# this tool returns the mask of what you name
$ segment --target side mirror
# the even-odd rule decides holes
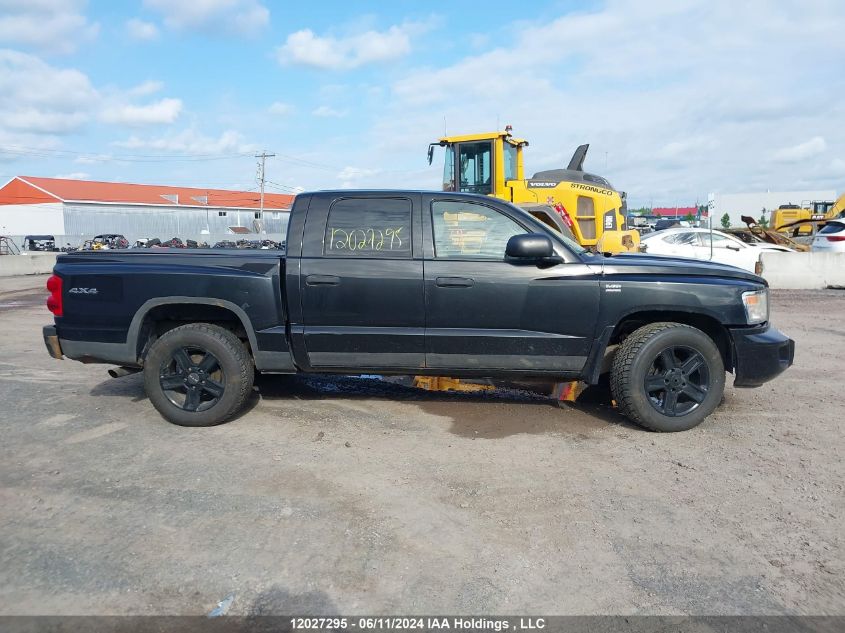
[[[552,242],[548,236],[541,233],[530,233],[512,236],[508,241],[506,247],[506,258],[511,259],[534,263],[541,260],[554,257],[554,250]]]

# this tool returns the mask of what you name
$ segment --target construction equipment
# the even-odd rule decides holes
[[[782,233],[761,227],[757,221],[752,217],[742,215],[741,219],[746,225],[748,229],[725,229],[724,232],[733,235],[747,243],[754,243],[759,240],[764,242],[787,247],[800,252],[805,252],[810,250],[809,245],[797,242]]]
[[[582,145],[577,148],[566,169],[557,169],[537,172],[531,178],[525,179],[523,149],[529,145],[526,140],[513,137],[510,125],[504,131],[469,135],[445,136],[428,146],[428,163],[432,164],[434,148],[438,146],[446,148],[443,176],[443,190],[475,193],[493,196],[520,206],[555,230],[573,239],[585,247],[597,250],[604,235],[610,232],[623,232],[629,237],[604,240],[603,244],[627,251],[628,244],[633,243],[635,250],[639,242],[638,231],[627,230],[625,193],[615,190],[605,178],[584,171],[583,166],[589,145]]]
[[[771,213],[771,220],[769,224],[778,232],[792,233],[796,236],[804,236],[811,235],[813,231],[812,222],[830,219],[836,216],[835,208],[845,207],[845,202],[842,197],[835,203],[831,201],[804,201],[801,205],[793,204],[781,205]],[[801,221],[806,221],[799,224],[795,224]]]

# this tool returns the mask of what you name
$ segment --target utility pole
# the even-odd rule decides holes
[[[264,202],[265,180],[265,167],[266,159],[270,157],[274,157],[275,153],[267,153],[265,149],[261,154],[257,154],[254,156],[260,160],[258,177],[260,184],[260,208],[259,217],[263,220]]]

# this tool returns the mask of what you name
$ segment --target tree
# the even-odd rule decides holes
[[[765,229],[768,228],[768,221],[765,215],[761,215],[758,221],[759,226]]]
[[[721,218],[720,223],[721,221],[721,226],[725,229],[726,229],[730,228],[731,224],[730,215],[726,212]]]
[[[690,223],[694,223],[696,219],[696,216],[691,212],[684,216],[684,220]]]

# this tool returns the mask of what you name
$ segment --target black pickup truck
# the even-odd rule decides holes
[[[699,424],[721,401],[727,370],[735,374],[735,387],[756,387],[778,375],[793,363],[794,342],[769,325],[768,290],[765,280],[734,267],[683,259],[637,255],[607,255],[588,252],[515,206],[489,197],[443,192],[405,191],[328,191],[298,195],[291,210],[285,252],[163,249],[77,253],[60,256],[48,284],[54,324],[44,327],[44,338],[52,357],[119,365],[115,373],[143,370],[146,391],[156,409],[171,422],[192,427],[220,424],[240,409],[252,388],[255,371],[281,374],[306,373],[429,375],[517,380],[582,381],[593,385],[606,373],[619,409],[632,420],[654,431],[681,431]]]

